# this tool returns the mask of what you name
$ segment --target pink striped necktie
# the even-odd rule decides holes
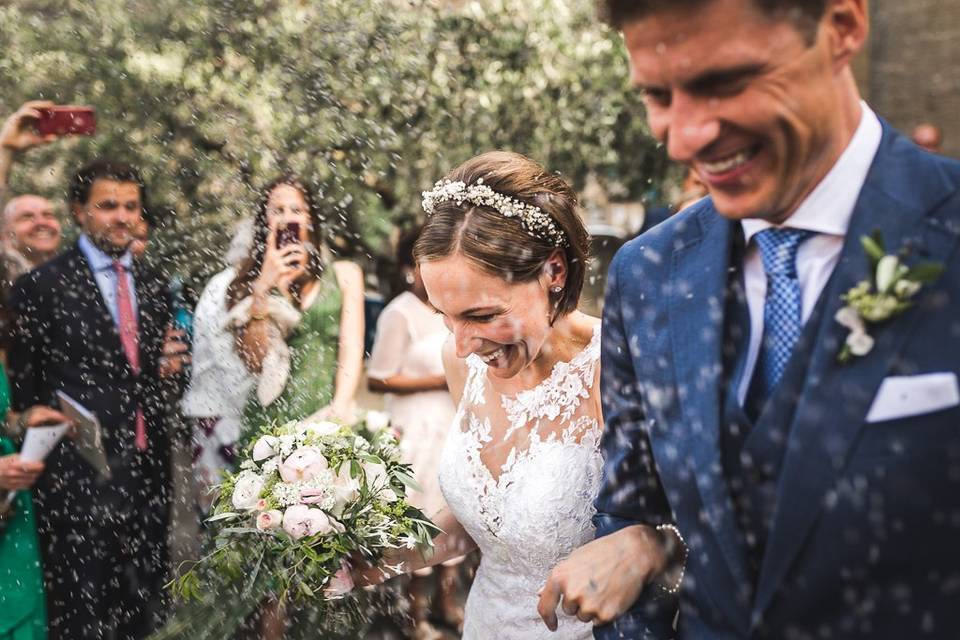
[[[138,327],[138,322],[133,310],[132,299],[126,276],[126,269],[119,260],[113,260],[113,266],[117,276],[117,299],[120,340],[128,362],[135,374],[140,374]],[[145,419],[142,408],[138,405],[135,418],[136,446],[139,451],[145,451],[148,445],[146,431]]]

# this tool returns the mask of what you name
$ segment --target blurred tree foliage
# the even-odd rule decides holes
[[[99,132],[92,138],[73,138],[21,156],[10,184],[15,192],[36,191],[63,200],[65,182],[73,168],[97,155],[120,157],[144,168],[153,209],[161,218],[152,252],[167,265],[200,281],[216,269],[235,222],[252,212],[259,197],[254,188],[285,169],[305,175],[321,196],[332,237],[349,250],[373,255],[387,250],[386,238],[392,226],[418,217],[420,194],[449,169],[478,152],[501,147],[527,153],[581,186],[589,171],[601,177],[613,197],[637,198],[664,172],[664,158],[646,134],[641,104],[628,87],[626,61],[619,36],[596,23],[589,0],[493,0],[462,5],[372,0],[7,0],[0,9],[0,102],[6,115],[28,98],[96,106]]]

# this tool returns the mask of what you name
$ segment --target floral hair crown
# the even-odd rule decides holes
[[[490,207],[505,217],[518,219],[528,235],[548,241],[555,247],[567,246],[566,236],[553,219],[540,208],[523,202],[517,199],[494,190],[485,184],[481,177],[474,185],[467,185],[461,181],[439,180],[432,190],[422,192],[422,206],[427,216],[432,215],[437,205],[447,201],[454,201],[459,205],[466,201],[475,205]]]

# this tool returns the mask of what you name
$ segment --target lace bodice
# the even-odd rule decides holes
[[[540,639],[591,638],[591,626],[562,614],[558,631],[552,634],[543,624],[536,611],[538,593],[551,569],[575,549],[593,538],[593,501],[599,488],[602,465],[599,447],[601,425],[597,395],[600,340],[599,325],[587,347],[568,362],[557,362],[550,376],[533,388],[508,397],[492,390],[484,363],[475,355],[467,358],[468,376],[457,415],[445,446],[440,467],[440,484],[449,507],[482,551],[482,561],[468,599],[464,638]]]

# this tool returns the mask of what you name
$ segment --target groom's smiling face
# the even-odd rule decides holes
[[[691,8],[658,10],[622,25],[630,60],[632,83],[643,92],[651,133],[665,144],[671,158],[693,167],[707,186],[718,212],[729,218],[761,217],[777,222],[785,220],[828,171],[845,147],[840,108],[847,63],[859,43],[845,31],[857,27],[859,0],[833,0],[816,28],[802,29],[798,23],[766,14],[751,0],[709,0]]]
[[[513,377],[538,357],[551,329],[549,322],[550,305],[545,286],[540,280],[511,284],[501,278],[484,271],[458,253],[442,259],[420,263],[420,271],[430,303],[443,317],[446,325],[453,335],[457,354],[460,359],[476,353],[487,364],[491,375],[501,378]]]

